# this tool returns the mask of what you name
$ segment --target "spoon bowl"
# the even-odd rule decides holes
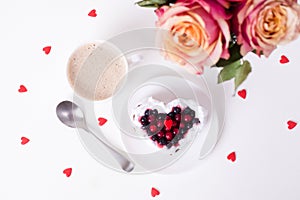
[[[120,165],[123,170],[127,172],[131,172],[134,169],[135,165],[128,159],[114,148],[110,145],[105,142],[90,130],[86,124],[86,123],[83,111],[74,103],[70,101],[64,101],[60,103],[59,103],[56,108],[56,112],[57,116],[62,123],[69,127],[74,128],[80,128],[93,135],[99,142],[103,144],[110,153]]]
[[[72,128],[81,128],[85,129],[85,120],[84,115],[82,111],[75,103],[68,101],[64,101],[60,103],[59,103],[56,109],[56,112],[59,119],[62,123]]]

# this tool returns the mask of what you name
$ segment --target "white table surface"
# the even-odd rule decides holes
[[[103,166],[91,157],[83,147],[75,130],[68,128],[59,122],[55,114],[55,108],[58,102],[71,97],[72,93],[66,78],[66,65],[68,57],[78,45],[90,41],[108,38],[123,31],[146,27],[153,27],[156,18],[152,10],[135,6],[133,0],[64,1],[52,0],[28,1],[13,0],[0,2],[0,22],[1,27],[0,38],[1,71],[0,80],[1,102],[0,177],[0,199],[11,200],[19,199],[30,200],[64,200],[87,199],[92,200],[107,199],[128,199],[197,200],[201,199],[210,200],[270,200],[298,200],[300,196],[299,186],[300,174],[300,127],[296,126],[293,130],[288,130],[286,122],[290,119],[300,123],[300,94],[299,90],[300,58],[299,54],[300,39],[273,52],[269,59],[260,59],[253,55],[248,56],[254,70],[240,89],[246,88],[248,93],[245,100],[236,95],[233,97],[233,82],[225,83],[227,117],[225,126],[221,139],[215,149],[206,159],[199,161],[196,168],[180,174],[165,175],[157,173],[142,175],[129,175],[118,173]],[[236,151],[237,158],[235,162],[227,161],[227,154]],[[286,55],[291,62],[283,65],[279,63],[280,55]],[[68,178],[61,172],[70,166],[73,170],[72,175]],[[156,188],[162,193],[154,198],[150,195],[152,186]],[[45,56],[42,47],[52,45],[51,53]],[[96,9],[98,15],[94,18],[88,16],[89,10]],[[29,90],[25,93],[18,93],[21,83]],[[25,145],[20,144],[23,135],[31,141]]]

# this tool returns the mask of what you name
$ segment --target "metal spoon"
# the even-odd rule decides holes
[[[131,172],[134,168],[134,164],[124,156],[106,143],[100,138],[98,137],[87,127],[83,111],[74,103],[70,101],[63,101],[57,105],[56,112],[57,115],[60,121],[64,124],[72,128],[80,128],[93,135],[97,140],[103,144],[115,159],[120,165],[123,170],[127,172]]]

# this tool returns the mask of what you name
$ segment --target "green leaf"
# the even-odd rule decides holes
[[[218,76],[218,83],[222,83],[223,82],[231,79],[235,77],[237,73],[237,71],[241,66],[241,60],[237,60],[239,61],[236,61],[228,65],[224,66],[224,67],[220,72]]]
[[[235,90],[245,81],[249,74],[252,70],[251,65],[249,61],[245,61],[241,62],[241,59],[230,64],[225,66],[220,72],[218,76],[218,83],[222,83],[222,82],[230,80],[234,78]]]
[[[249,61],[244,61],[242,65],[237,69],[235,76],[235,89],[236,91],[238,87],[245,81],[249,74],[252,70],[251,65]]]
[[[158,5],[156,4],[154,4],[150,1],[138,1],[140,2],[136,2],[136,4],[142,7],[158,7]]]
[[[142,7],[153,7],[157,8],[163,6],[161,5],[166,5],[170,4],[168,2],[168,0],[143,0],[135,3]]]

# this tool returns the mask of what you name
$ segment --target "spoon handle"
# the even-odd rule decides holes
[[[92,135],[100,142],[106,147],[106,149],[114,158],[120,165],[123,170],[127,172],[131,172],[134,168],[135,167],[133,163],[123,155],[109,145],[96,135],[95,133],[88,129],[84,129],[84,130]]]

